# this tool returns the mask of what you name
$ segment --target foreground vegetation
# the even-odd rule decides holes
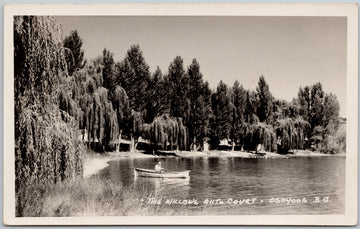
[[[111,216],[148,215],[158,215],[156,214],[167,215],[172,214],[172,210],[168,209],[164,209],[160,210],[157,206],[145,204],[139,200],[146,197],[151,196],[155,197],[154,193],[150,193],[144,188],[123,187],[120,183],[116,183],[110,182],[96,176],[85,179],[68,180],[57,184],[47,185],[34,185],[28,186],[25,192],[22,192],[20,198],[24,200],[22,205],[17,207],[17,212],[24,216],[31,217],[56,217],[79,216]]]
[[[274,98],[264,77],[260,75],[256,91],[246,90],[237,80],[231,88],[220,80],[216,89],[212,90],[200,71],[200,64],[195,58],[185,70],[183,60],[179,55],[173,59],[164,75],[159,67],[152,74],[138,45],[131,46],[123,60],[116,63],[110,50],[105,49],[99,57],[89,61],[85,60],[82,48],[82,40],[76,30],[63,39],[61,28],[53,17],[17,16],[14,19],[14,67],[15,123],[15,165],[16,215],[21,216],[54,214],[65,215],[71,212],[82,215],[82,208],[76,209],[72,203],[77,201],[65,193],[73,193],[79,184],[85,193],[77,193],[79,201],[88,198],[101,198],[101,191],[112,193],[112,188],[101,190],[111,184],[98,183],[93,189],[94,193],[86,194],[88,181],[82,181],[83,169],[83,159],[87,148],[100,152],[115,150],[121,151],[121,140],[125,137],[130,143],[130,151],[135,151],[141,138],[146,140],[151,150],[200,150],[204,148],[204,143],[210,143],[211,149],[218,149],[223,138],[232,145],[232,151],[237,147],[249,151],[255,150],[260,143],[266,151],[285,153],[292,149],[303,149],[311,147],[326,153],[345,152],[346,133],[339,123],[339,104],[335,95],[324,92],[320,83],[300,88],[296,97],[290,102]],[[115,211],[108,199],[100,199],[102,207],[99,213]],[[112,197],[122,199],[127,190],[120,191]],[[57,194],[62,201],[56,202]],[[48,195],[48,199],[39,197]],[[90,203],[89,209],[94,209]]]

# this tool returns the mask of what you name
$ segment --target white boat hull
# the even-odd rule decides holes
[[[135,168],[134,170],[134,174],[135,176],[160,178],[189,178],[190,176],[190,170],[183,171],[177,172],[163,172],[159,173],[158,171],[146,169],[139,168]]]

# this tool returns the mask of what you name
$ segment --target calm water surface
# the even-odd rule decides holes
[[[144,201],[147,202],[147,196],[154,195],[161,196],[165,199],[190,200],[196,199],[199,204],[185,206],[190,210],[185,214],[206,214],[210,212],[216,214],[344,214],[345,208],[345,157],[294,157],[287,159],[258,159],[236,158],[215,158],[200,157],[196,158],[170,158],[162,159],[162,165],[169,171],[191,170],[191,178],[187,180],[182,179],[134,178],[133,168],[138,167],[152,169],[158,159],[125,159],[110,161],[108,167],[101,171],[99,175],[114,182],[120,182],[125,186],[135,185],[139,189],[146,190]],[[234,204],[231,200],[257,199],[252,203]],[[216,200],[221,199],[225,204],[202,204],[207,200]],[[294,201],[300,198],[301,202],[281,202],[281,198],[285,197]],[[319,197],[320,202],[315,201]]]

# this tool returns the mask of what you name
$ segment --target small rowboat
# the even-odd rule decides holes
[[[163,172],[159,173],[158,171],[148,169],[136,168],[134,170],[134,176],[148,177],[163,178],[189,178],[189,176],[190,170],[175,172]]]

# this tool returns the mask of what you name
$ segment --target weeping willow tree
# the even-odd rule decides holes
[[[290,118],[284,118],[286,119],[281,119],[276,121],[275,125],[275,129],[277,137],[279,138],[278,143],[278,152],[281,153],[288,153],[289,150],[294,149],[302,149],[304,148],[305,140],[306,135],[310,129],[310,124],[306,121],[300,118],[294,120]]]
[[[61,45],[61,29],[52,17],[22,16],[15,16],[14,21],[14,73],[15,117],[15,168],[16,216],[23,216],[23,208],[26,204],[27,199],[22,197],[30,185],[55,183],[70,178],[82,175],[82,159],[83,149],[82,145],[78,140],[76,131],[77,121],[69,113],[78,114],[66,93],[60,94],[60,90],[68,74],[64,51]]]
[[[128,129],[130,137],[130,152],[135,152],[138,142],[139,137],[142,136],[143,132],[143,123],[144,125],[143,118],[141,112],[138,112],[133,110],[132,109],[130,118],[129,120],[130,128]]]
[[[183,124],[181,118],[170,118],[168,114],[164,114],[164,115],[156,117],[151,124],[144,124],[143,129],[143,137],[149,139],[154,148],[155,151],[159,149],[172,150],[176,149],[177,150],[186,150],[188,147],[188,132],[187,128]]]
[[[116,152],[119,152],[120,148],[121,139],[123,130],[126,130],[128,127],[128,120],[130,116],[130,113],[128,97],[125,90],[120,86],[119,85],[114,88],[111,94],[112,102],[116,116],[118,127],[118,140],[116,146]]]
[[[72,90],[71,94],[73,99],[78,104],[79,109],[77,117],[79,129],[82,129],[82,140],[87,142],[89,148],[102,152],[106,150],[111,150],[113,145],[118,145],[119,134],[121,137],[120,125],[119,118],[122,123],[123,116],[118,114],[122,110],[121,102],[126,95],[126,93],[112,93],[107,89],[103,87],[103,66],[102,61],[98,58],[93,61],[82,69],[75,71],[73,77]],[[111,100],[114,96],[117,100],[111,101]]]
[[[242,128],[241,126],[242,131],[241,132],[242,134],[241,141],[245,150],[252,150],[250,151],[256,150],[258,144],[262,144],[264,148],[264,150],[269,151],[274,151],[276,148],[276,136],[273,127],[264,123],[257,123],[252,124],[248,123],[243,123]]]
[[[183,124],[182,119],[178,117],[179,118],[176,118],[179,128],[178,135],[178,149],[183,150],[188,150],[189,146],[189,132],[188,128],[184,125]]]
[[[121,139],[121,137],[117,137],[122,133],[119,132],[119,128],[118,124],[117,115],[115,111],[114,112],[112,104],[110,101],[106,101],[105,104],[105,115],[104,119],[105,119],[104,127],[105,129],[103,143],[106,151],[107,150],[111,150],[110,145],[111,147],[112,142],[117,142],[115,143],[118,147],[119,144],[118,139]]]
[[[295,136],[295,141],[294,148],[297,149],[304,149],[305,147],[307,136],[309,135],[311,128],[311,127],[310,123],[299,117],[298,118],[294,120]]]
[[[74,118],[80,122],[82,122],[83,114],[83,113],[78,105],[74,99],[72,99],[71,94],[63,90],[62,89],[59,93],[59,107],[62,112],[61,111],[61,116],[64,121],[70,121],[69,118],[69,117]],[[60,87],[64,89],[66,88],[62,87]]]
[[[86,119],[84,128],[87,130],[88,135],[87,140],[89,147],[94,149],[98,151],[103,151],[110,148],[110,143],[116,140],[119,134],[117,117],[116,113],[113,108],[112,103],[108,99],[108,90],[103,87],[98,87],[94,92],[89,94],[85,95],[84,99],[86,100],[85,115],[85,119]],[[92,88],[93,80],[89,80],[88,88]]]

